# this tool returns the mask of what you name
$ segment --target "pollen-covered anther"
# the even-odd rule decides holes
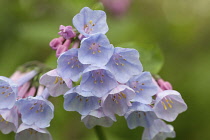
[[[94,84],[98,83],[96,82],[98,81],[94,80]]]
[[[90,100],[88,98],[84,101],[88,102]]]
[[[100,83],[103,83],[103,80],[100,80]]]
[[[94,52],[93,50],[92,54],[96,54],[95,50]]]
[[[122,63],[119,65],[124,66],[124,64]]]
[[[11,93],[8,93],[8,94],[4,96],[7,97],[11,95]]]
[[[165,110],[167,110],[167,106],[166,105],[162,100],[161,103],[163,106]]]
[[[126,98],[126,95],[122,92],[119,93],[121,94],[123,98]]]
[[[5,94],[5,92],[0,93],[3,94]]]

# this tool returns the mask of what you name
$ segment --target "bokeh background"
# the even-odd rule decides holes
[[[179,116],[175,121],[171,123],[175,128],[177,135],[175,140],[206,140],[210,139],[210,111],[209,107],[210,103],[210,37],[210,1],[207,0],[113,0],[115,3],[110,0],[103,0],[106,5],[104,10],[107,12],[108,24],[110,29],[107,34],[111,43],[116,45],[128,42],[137,42],[137,44],[154,44],[160,48],[154,48],[155,52],[158,49],[158,55],[154,54],[153,48],[151,46],[147,55],[140,51],[141,59],[147,59],[147,56],[152,57],[154,62],[159,64],[154,72],[158,71],[162,65],[162,67],[159,73],[163,79],[171,82],[174,89],[178,90],[182,95],[188,106],[188,110]],[[38,60],[46,63],[54,69],[56,66],[55,52],[51,50],[48,44],[52,38],[58,37],[58,31],[59,25],[72,25],[72,17],[76,14],[85,6],[94,7],[96,0],[13,0],[0,0],[0,75],[9,76],[13,73],[18,66],[28,61],[34,60]],[[97,138],[93,129],[87,129],[80,120],[80,114],[72,112],[66,112],[63,108],[63,96],[56,98],[49,98],[55,106],[55,116],[51,123],[49,130],[55,140],[96,140]],[[140,140],[143,128],[138,128],[133,130],[129,130],[123,117],[118,117],[118,121],[110,128],[103,128],[109,140]],[[6,135],[0,134],[0,140],[10,140],[14,139],[14,133]],[[152,70],[153,62],[145,64],[146,70]],[[160,50],[164,57],[164,63],[162,63],[162,56],[160,56]],[[116,3],[120,1],[120,5]]]

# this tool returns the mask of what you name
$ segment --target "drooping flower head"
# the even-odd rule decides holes
[[[136,95],[134,99],[132,101],[140,102],[146,104],[150,104],[152,101],[152,96],[156,94],[157,92],[158,87],[156,86],[152,80],[152,77],[150,73],[148,72],[142,72],[141,74],[137,76],[133,76],[128,82],[127,85],[135,91]]]
[[[35,125],[29,125],[22,123],[19,127],[17,131],[17,134],[15,136],[15,140],[52,140],[52,137],[48,130],[44,128],[40,128]]]
[[[166,90],[157,94],[156,100],[154,106],[154,112],[156,113],[157,117],[165,120],[171,122],[175,120],[178,115],[179,114],[187,110],[187,106],[181,96],[180,93],[174,90]]]
[[[102,106],[101,108],[94,110],[91,111],[88,115],[82,116],[81,121],[84,122],[85,126],[89,129],[90,129],[97,125],[107,127],[113,126],[112,125],[115,120],[113,120],[109,117],[104,114],[103,111]]]
[[[114,49],[113,45],[111,45],[106,35],[102,34],[96,34],[89,37],[90,38],[85,39],[81,42],[81,46],[78,52],[78,59],[79,59],[81,63],[85,64],[89,64],[102,66],[106,64],[109,60],[111,57],[113,53]]]
[[[17,101],[17,106],[22,118],[21,118],[23,123],[29,125],[33,125],[31,124],[38,126],[36,127],[43,128],[48,127],[50,122],[54,116],[53,111],[54,113],[54,107],[52,103],[47,100],[42,96],[38,96],[34,97],[29,96],[29,97],[21,99]]]
[[[138,51],[134,49],[124,48],[116,47],[114,51],[114,53],[110,60],[107,64],[106,66],[113,74],[118,82],[122,83],[126,83],[131,77],[135,75],[139,75],[142,71],[143,69],[142,65],[139,60],[139,55]]]
[[[56,97],[60,95],[62,95],[68,91],[72,86],[72,81],[70,79],[64,80],[57,74],[57,70],[55,69],[53,70],[52,70],[43,75],[40,79],[40,84],[45,85],[48,90],[51,96]]]
[[[117,81],[113,78],[115,77],[104,67],[90,66],[89,67],[85,69],[83,76],[82,74],[81,86],[80,86],[82,90],[87,91],[93,92],[92,93],[93,95],[97,97],[101,97],[107,94],[108,94],[108,92],[118,85]]]
[[[0,76],[0,109],[11,109],[14,105],[16,101],[18,88],[18,85],[8,78],[6,77]]]
[[[4,109],[0,110],[0,130],[3,134],[7,134],[13,131],[16,132],[18,128],[18,113],[15,105],[13,108],[9,109]]]
[[[131,100],[135,97],[135,93],[132,89],[125,85],[118,85],[117,87],[110,91],[108,95],[104,96],[102,99],[102,104],[103,110],[105,115],[110,117],[114,120],[115,120],[115,116],[114,115],[116,114],[120,116],[123,116],[127,111],[129,107],[129,106],[133,105],[130,103],[130,99]]]
[[[147,128],[145,127],[150,127],[153,123],[156,118],[157,120],[157,117],[153,111],[152,107],[148,105],[143,104],[138,102],[134,102],[133,101],[132,106],[130,106],[127,112],[126,111],[125,117],[127,121],[128,127],[131,129],[133,129],[139,126],[141,126]]]
[[[78,81],[82,73],[87,66],[87,65],[82,64],[78,59],[78,49],[75,49],[73,48],[69,50],[64,53],[58,58],[58,62],[57,71],[60,76],[64,79],[71,79],[73,81]]]
[[[104,11],[98,10],[91,10],[90,8],[86,7],[84,7],[80,12],[80,13],[74,16],[73,20],[73,24],[78,31],[83,35],[86,37],[88,37],[93,34],[99,33],[103,33],[104,34],[108,31],[108,27],[106,21],[106,13]]]
[[[168,125],[163,121],[159,119],[155,120],[154,121],[153,125],[152,125],[149,127],[144,129],[143,135],[142,136],[142,140],[166,140],[166,138],[174,138],[175,136],[175,134],[173,126],[169,125]]]
[[[92,96],[87,96],[85,97],[81,95],[83,91],[81,90],[79,86],[78,86],[76,87],[75,87],[70,90],[66,93],[65,92],[64,99],[64,109],[68,111],[76,111],[80,113],[82,115],[86,115],[92,110],[94,110],[100,107],[99,102],[100,99],[98,97]]]

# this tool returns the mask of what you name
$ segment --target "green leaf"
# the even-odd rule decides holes
[[[129,43],[124,43],[119,45],[119,47],[129,48],[133,48],[139,51],[140,55],[140,60],[143,66],[144,70],[144,71],[148,71],[152,73],[153,74],[157,74],[161,69],[163,65],[164,61],[163,55],[160,49],[157,44],[151,44],[141,43],[127,42]]]

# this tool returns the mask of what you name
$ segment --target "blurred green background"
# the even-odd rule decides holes
[[[127,12],[122,17],[116,17],[111,11],[107,11],[108,23],[110,29],[107,35],[114,46],[127,42],[136,42],[140,44],[154,44],[159,46],[164,56],[164,63],[162,68],[159,73],[164,79],[171,82],[174,88],[181,93],[188,106],[188,110],[179,116],[175,121],[171,123],[175,128],[177,135],[175,140],[206,140],[210,139],[210,115],[209,106],[210,92],[209,88],[210,80],[210,38],[210,13],[210,0],[133,0]],[[0,0],[0,7],[0,75],[9,76],[15,71],[16,67],[28,61],[37,60],[48,63],[52,68],[56,68],[56,63],[55,52],[51,50],[48,44],[52,38],[58,37],[58,31],[59,25],[72,25],[72,17],[76,14],[85,6],[91,7],[98,1],[94,0],[20,0],[11,1]],[[77,113],[64,111],[63,106],[63,96],[56,98],[49,98],[55,106],[55,116],[51,123],[49,130],[55,140],[97,140],[93,129],[87,129],[80,120],[80,115]],[[140,140],[143,128],[138,128],[134,130],[129,130],[123,117],[118,117],[118,121],[110,128],[103,128],[109,140]],[[14,139],[14,133],[7,135],[0,134],[0,140],[10,140]],[[162,56],[154,56],[154,62],[161,60]],[[145,64],[146,70],[151,68],[153,63]],[[140,50],[141,59],[147,59],[147,54],[141,54]],[[153,48],[150,52],[153,53]]]

